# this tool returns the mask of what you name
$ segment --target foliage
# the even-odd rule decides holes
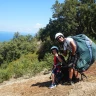
[[[41,36],[39,36],[42,41],[45,41],[47,37],[50,37],[52,41],[54,41],[54,37],[57,32],[61,32],[64,33],[65,36],[80,34],[82,33],[93,37],[96,39],[96,26],[95,28],[96,22],[96,2],[93,0],[94,1],[86,0],[88,1],[84,0],[66,0],[62,3],[58,3],[60,2],[57,0],[56,0],[55,4],[52,7],[53,14],[52,17],[54,18],[50,19],[49,24],[45,25],[47,26],[41,30],[40,29],[40,33],[39,35]]]
[[[52,13],[52,18],[50,18],[49,23],[44,28],[40,29],[37,35],[38,36],[37,38],[42,41],[42,45],[39,51],[39,53],[38,53],[40,58],[42,59],[49,48],[50,47],[53,45],[58,45],[58,41],[57,43],[55,39],[55,34],[59,32],[62,32],[63,33],[65,37],[79,34],[83,34],[87,35],[92,38],[90,39],[96,40],[96,26],[95,28],[96,24],[96,1],[94,0],[65,0],[64,1],[63,3],[59,3],[59,0],[56,0],[55,4],[52,5],[52,9],[53,15]],[[49,40],[50,43],[48,43]],[[47,42],[47,46],[46,45]]]
[[[0,45],[1,45],[0,48],[0,64],[4,63],[6,60],[7,64],[8,62],[12,62],[14,60],[18,59],[24,54],[28,54],[29,52],[33,53],[36,52],[37,48],[36,45],[37,47],[37,39],[32,37],[31,35],[25,35],[27,36],[19,35],[18,31],[16,34],[15,32],[13,39],[8,42],[2,42]]]
[[[28,53],[30,54],[24,55],[20,58],[8,64],[5,64],[0,67],[0,82],[2,82],[6,80],[9,80],[11,78],[17,78],[25,76],[27,77],[31,77],[42,71],[46,68],[46,69],[50,70],[52,66],[52,61],[53,63],[52,59],[52,55],[50,54],[46,54],[44,60],[43,60],[39,62],[37,58],[37,56],[38,55],[34,54]],[[5,66],[7,65],[7,67]]]
[[[11,72],[7,69],[0,69],[0,83],[2,83],[2,82],[11,78]]]
[[[59,0],[56,0],[55,4],[52,5],[52,12],[53,10],[52,18],[50,18],[49,22],[46,26],[46,27],[40,29],[38,33],[33,37],[30,35],[20,35],[17,31],[14,35],[13,39],[8,42],[0,42],[0,82],[2,82],[11,78],[12,77],[17,78],[22,76],[27,75],[30,77],[36,74],[46,68],[49,70],[52,66],[53,58],[51,53],[50,52],[50,48],[54,45],[59,45],[58,42],[56,42],[54,38],[56,33],[58,32],[62,32],[65,36],[65,37],[71,35],[81,34],[81,33],[85,34],[91,38],[95,43],[96,41],[96,1],[94,0],[64,0],[64,2],[63,3],[59,3]]]

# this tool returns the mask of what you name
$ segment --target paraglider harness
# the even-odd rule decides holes
[[[56,84],[63,83],[63,82],[68,80],[69,76],[67,75],[69,75],[68,68],[69,67],[65,66],[66,62],[63,56],[61,55],[59,55],[63,62],[58,62],[55,66],[55,68],[53,68],[51,75],[52,75],[53,71],[56,71],[54,72],[55,74],[55,82]],[[59,66],[59,71],[58,69]],[[54,66],[54,64],[52,65]],[[50,77],[51,80],[51,76]],[[63,67],[63,65],[64,65],[64,66]]]
[[[70,68],[71,67],[75,70],[79,72],[81,76],[80,81],[84,81],[83,80],[85,77],[87,80],[87,76],[83,73],[85,72],[82,72],[77,69],[76,68],[77,61],[79,57],[79,54],[77,53],[74,55],[73,56],[71,52],[69,52],[69,55],[67,61],[67,66],[65,66]]]
[[[68,81],[69,77],[68,67],[67,66],[63,66],[63,64],[61,63],[59,63],[55,66],[60,66],[60,71],[56,72],[55,77],[55,83],[57,84],[61,83],[62,85],[63,83]],[[51,78],[50,77],[50,79],[51,79]]]
[[[69,55],[66,61],[65,60],[63,56],[62,55],[63,62],[61,63],[60,61],[57,65],[56,63],[56,66],[60,66],[60,71],[58,72],[56,72],[55,77],[55,83],[57,84],[62,83],[60,84],[64,84],[64,83],[69,81],[69,68],[71,67],[75,69],[75,67],[76,66],[72,65],[77,61],[77,54],[73,59],[72,53],[69,53]],[[81,79],[82,81],[84,76],[85,77],[87,78],[85,74],[83,73],[81,73]],[[75,80],[75,76],[73,73],[73,77],[72,80],[74,81]],[[72,60],[75,61],[73,64],[72,62]],[[50,78],[51,80],[51,75]],[[55,70],[54,68],[53,70]]]
[[[76,69],[74,64],[76,64],[79,57],[79,56],[80,55],[76,54],[73,56],[71,52],[69,52],[69,55],[66,61],[64,60],[66,59],[62,60],[65,62],[59,63],[55,66],[61,66],[61,67],[60,71],[55,74],[56,75],[56,79],[55,80],[56,84],[59,84],[60,82],[63,83],[68,81],[69,79],[69,73],[68,69],[71,67],[75,70],[79,72],[81,76],[80,81],[83,81],[85,77],[87,80],[87,77],[84,73],[79,71]],[[73,75],[73,80],[75,77],[73,73]],[[51,80],[51,75],[50,78]],[[64,57],[63,56],[63,58],[64,58]]]

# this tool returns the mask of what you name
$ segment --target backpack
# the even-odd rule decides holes
[[[93,63],[92,60],[92,46],[91,41],[87,36],[83,34],[80,34],[75,36],[71,36],[70,35],[71,39],[72,37],[75,42],[77,46],[77,49],[76,54],[78,54],[78,58],[79,57],[77,61],[76,68],[79,72],[83,72],[87,70],[92,64]]]
[[[61,65],[61,69],[62,79],[63,83],[70,81],[69,80],[69,70],[68,61],[65,61],[65,60],[64,56],[60,55],[59,54],[60,57],[63,61]],[[72,78],[73,82],[75,82],[76,78],[75,74],[74,73]],[[69,57],[70,57],[70,56],[69,55]],[[83,74],[83,76],[84,76],[84,75]]]

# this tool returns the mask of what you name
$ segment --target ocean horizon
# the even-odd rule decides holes
[[[0,31],[0,42],[2,42],[6,41],[6,42],[11,40],[12,38],[13,40],[13,37],[16,32],[12,32],[4,31]],[[27,32],[25,33],[26,32],[22,33],[24,32],[20,33],[20,35],[28,35]],[[29,35],[35,36],[35,34],[31,34]]]

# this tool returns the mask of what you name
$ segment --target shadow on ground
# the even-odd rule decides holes
[[[45,87],[49,87],[51,83],[51,81],[46,81],[48,82],[37,82],[36,84],[32,84],[31,87],[34,86]]]

